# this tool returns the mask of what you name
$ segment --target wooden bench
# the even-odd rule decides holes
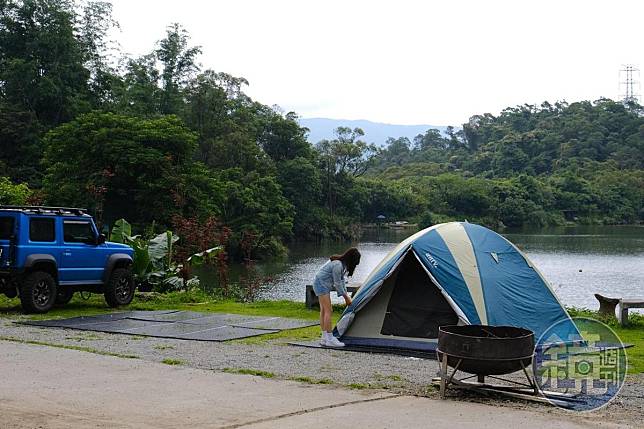
[[[628,310],[631,308],[644,308],[644,299],[640,298],[638,299],[620,299],[618,306],[618,319],[622,327],[628,325]]]
[[[305,296],[305,303],[307,308],[310,309],[317,307],[319,308],[319,302],[318,298],[315,294],[312,285],[306,285]],[[351,284],[347,286],[347,291],[350,295],[352,299],[360,287],[360,284]]]

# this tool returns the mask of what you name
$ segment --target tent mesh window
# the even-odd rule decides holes
[[[458,317],[441,293],[428,276],[414,255],[410,251],[398,268],[398,274],[388,306],[380,334],[406,337],[437,338],[439,327],[445,325],[454,325],[458,323]]]

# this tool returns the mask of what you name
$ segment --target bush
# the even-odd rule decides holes
[[[26,184],[14,184],[6,177],[0,177],[0,205],[22,205],[26,204],[32,195],[32,192]]]

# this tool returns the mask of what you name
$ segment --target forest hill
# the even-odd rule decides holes
[[[177,24],[170,25],[164,37],[144,57],[114,59],[107,35],[114,23],[109,3],[88,3],[82,8],[69,1],[9,0],[0,13],[0,203],[44,202],[52,205],[86,206],[108,225],[123,216],[141,230],[150,226],[171,227],[188,221],[197,228],[214,222],[227,232],[231,248],[240,247],[246,237],[252,236],[254,255],[280,253],[285,241],[293,239],[348,238],[358,233],[360,223],[374,221],[378,215],[419,222],[421,226],[452,219],[476,221],[492,227],[563,224],[567,218],[584,223],[636,223],[644,220],[644,123],[642,106],[606,100],[519,106],[506,109],[497,116],[486,114],[474,116],[458,130],[450,127],[445,134],[431,129],[412,140],[391,137],[383,148],[374,147],[360,129],[337,128],[335,138],[310,144],[296,114],[258,103],[244,93],[245,79],[199,67],[200,47],[190,45],[189,33]]]

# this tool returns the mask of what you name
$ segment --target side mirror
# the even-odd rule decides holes
[[[96,241],[97,245],[104,244],[106,242],[106,238],[105,234],[100,233]]]

